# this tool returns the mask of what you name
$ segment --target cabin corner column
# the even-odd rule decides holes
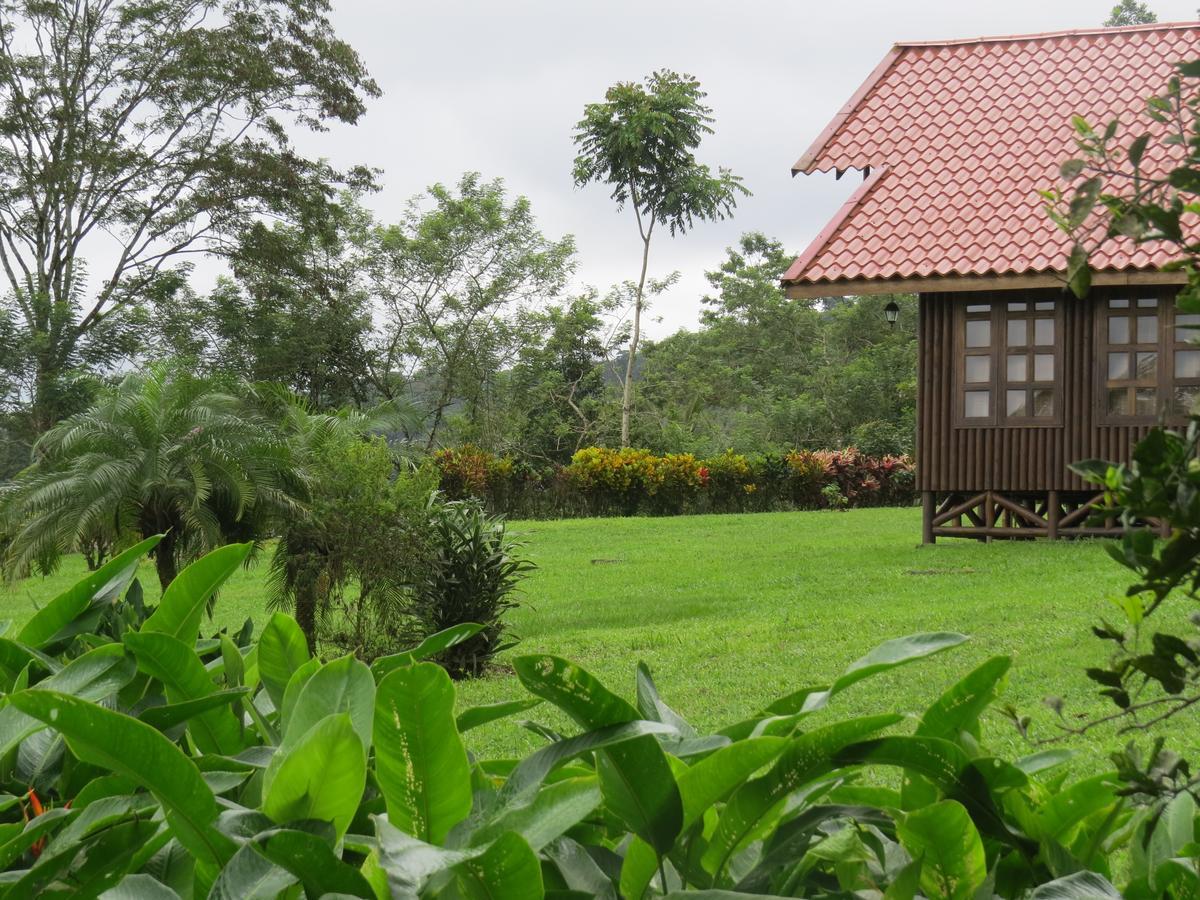
[[[933,528],[933,524],[935,505],[934,492],[926,490],[922,492],[922,540],[923,544],[934,544],[936,539]]]

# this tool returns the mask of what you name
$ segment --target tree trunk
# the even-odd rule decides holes
[[[294,609],[296,620],[306,638],[310,654],[316,656],[316,607],[317,603],[316,588],[314,581],[310,578],[302,577],[295,587]]]
[[[628,447],[630,442],[630,425],[633,395],[633,373],[640,336],[640,319],[642,311],[644,288],[647,274],[650,237],[648,233],[643,239],[643,253],[641,270],[635,297],[633,325],[627,360],[622,399],[621,442],[622,447]]]
[[[168,531],[154,550],[155,565],[160,584],[160,589],[164,592],[177,575],[177,569],[174,548],[174,532]]]
[[[31,408],[31,423],[34,434],[39,436],[51,428],[61,417],[61,398],[57,396],[57,382],[55,366],[40,354],[34,359],[35,373],[34,387]]]

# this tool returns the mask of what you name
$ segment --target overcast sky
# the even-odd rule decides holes
[[[641,247],[629,209],[619,215],[600,185],[577,191],[571,183],[572,131],[586,103],[602,99],[606,87],[618,80],[637,80],[659,67],[696,75],[716,116],[716,131],[699,149],[702,162],[727,166],[742,177],[754,196],[741,201],[732,221],[700,224],[684,238],[657,237],[651,256],[652,276],[680,269],[683,279],[652,310],[651,336],[695,326],[706,269],[715,268],[742,231],[762,230],[798,252],[814,237],[854,186],[855,176],[836,182],[832,174],[791,177],[790,167],[895,42],[962,38],[1099,26],[1111,5],[1103,0],[1008,0],[996,3],[949,0],[853,3],[769,0],[442,0],[423,3],[376,0],[334,0],[333,20],[341,35],[358,50],[383,91],[357,126],[299,140],[303,149],[343,165],[363,163],[383,169],[383,190],[368,201],[384,222],[397,219],[407,199],[435,182],[452,183],[467,169],[503,179],[511,192],[527,195],[544,234],[574,234],[579,250],[578,282],[601,288],[637,275]],[[1149,0],[1161,22],[1193,20],[1200,0]]]

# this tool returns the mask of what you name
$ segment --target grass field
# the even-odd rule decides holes
[[[666,700],[701,728],[715,728],[751,714],[774,698],[804,685],[825,681],[882,640],[918,631],[955,630],[972,635],[970,644],[858,686],[837,698],[831,713],[918,712],[959,676],[993,654],[1011,655],[1015,660],[1006,699],[1033,716],[1047,735],[1051,716],[1040,701],[1049,694],[1066,698],[1068,714],[1108,712],[1081,670],[1103,659],[1104,647],[1088,631],[1130,580],[1126,571],[1110,560],[1099,542],[1054,543],[949,541],[921,548],[918,509],[852,511],[512,523],[539,567],[525,585],[525,607],[513,614],[512,625],[523,641],[515,652],[549,651],[578,661],[619,692],[632,697],[636,662],[647,661]],[[82,563],[74,558],[59,574],[0,588],[0,617],[23,621],[33,609],[83,573]],[[239,574],[221,595],[216,624],[237,626],[247,617],[263,620],[263,564]],[[536,739],[509,720],[471,733],[472,749],[490,755],[533,745]],[[463,705],[521,697],[515,677],[503,673],[461,685]],[[1080,766],[1098,766],[1101,752],[1125,741],[1108,730],[1063,742],[1085,751]],[[1007,755],[1028,752],[1010,725],[996,716],[987,729],[990,744]],[[1193,754],[1200,743],[1200,727],[1174,725],[1171,746]],[[529,716],[554,726],[562,721],[538,708]],[[142,580],[151,598],[158,590],[149,566]]]

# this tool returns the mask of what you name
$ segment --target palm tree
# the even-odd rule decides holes
[[[304,482],[287,439],[242,396],[222,384],[192,376],[166,365],[156,365],[144,373],[130,374],[90,409],[64,420],[45,433],[34,446],[35,462],[0,494],[0,514],[11,539],[5,565],[10,576],[26,572],[33,564],[52,569],[63,554],[100,535],[116,540],[165,534],[153,553],[162,588],[171,582],[182,564],[229,541],[261,540],[284,514],[299,514]]]

